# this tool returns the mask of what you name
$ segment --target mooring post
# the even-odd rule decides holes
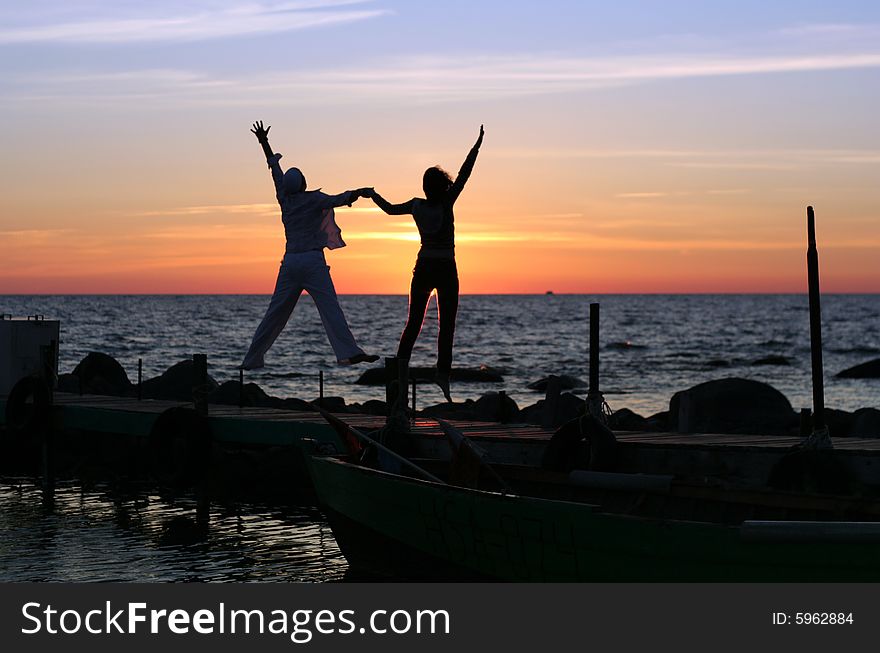
[[[548,378],[544,403],[542,421],[542,427],[548,429],[555,426],[561,389],[561,379],[555,375],[550,375]]]
[[[391,415],[392,406],[397,397],[398,369],[398,357],[387,357],[384,359],[385,369],[386,408],[387,417]]]
[[[412,389],[412,408],[413,420],[415,420],[415,416],[417,408],[417,382],[415,378],[411,379]]]
[[[202,415],[208,415],[207,391],[208,383],[208,367],[206,354],[193,354],[193,369],[194,379],[192,392],[195,410]]]
[[[323,370],[319,370],[319,403],[323,408],[324,392],[324,374]]]
[[[589,341],[589,386],[587,398],[587,409],[590,414],[597,418],[604,420],[603,408],[604,399],[600,390],[599,373],[599,355],[600,303],[590,303]]]
[[[244,370],[241,368],[239,368],[239,393],[238,404],[240,409],[242,409],[244,404]]]
[[[137,397],[138,401],[142,401],[142,358],[138,358],[138,374],[137,393]]]
[[[41,346],[40,351],[41,362],[40,376],[48,389],[49,409],[51,418],[45,426],[42,433],[38,434],[41,439],[40,445],[41,455],[42,489],[42,502],[45,508],[50,509],[54,507],[54,492],[55,488],[54,467],[53,434],[54,410],[53,411],[57,355],[57,344],[53,339],[48,346]]]
[[[498,418],[501,423],[506,423],[509,421],[510,417],[506,400],[506,391],[501,389],[498,393],[499,401],[499,411]]]
[[[813,431],[811,435],[811,444],[818,448],[827,448],[832,446],[825,423],[824,416],[824,386],[821,329],[821,318],[818,256],[816,240],[814,211],[812,206],[807,206],[807,222],[808,240],[807,257],[809,300],[810,326],[811,364],[813,397]]]
[[[802,437],[808,437],[812,431],[812,412],[810,408],[801,408],[799,416],[799,432]]]
[[[599,392],[599,319],[600,303],[590,303],[590,309],[589,336],[590,340],[589,359],[589,389],[590,393],[595,393]]]

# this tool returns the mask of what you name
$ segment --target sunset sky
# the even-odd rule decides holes
[[[482,2],[171,0],[34,0],[0,3],[0,293],[270,293],[285,243],[269,174],[249,124],[260,119],[271,125],[271,144],[285,155],[281,165],[302,167],[311,187],[333,192],[370,185],[394,202],[420,195],[423,168],[438,163],[455,173],[484,123],[486,139],[474,175],[456,207],[457,252],[463,292],[801,292],[805,286],[805,206],[816,206],[824,292],[880,292],[880,3],[811,1]],[[386,216],[365,199],[336,215],[349,247],[327,254],[339,293],[405,293],[418,244],[417,233],[408,218]]]

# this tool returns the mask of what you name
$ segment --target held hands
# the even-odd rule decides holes
[[[271,128],[271,126],[264,128],[262,121],[258,121],[253,124],[252,133],[254,133],[260,143],[267,142],[268,138],[268,133]]]
[[[349,208],[356,201],[360,198],[364,198],[367,197],[372,198],[375,194],[375,190],[371,187],[366,187],[364,188],[360,188],[355,190],[349,191],[350,195],[349,196],[350,201],[348,204]]]

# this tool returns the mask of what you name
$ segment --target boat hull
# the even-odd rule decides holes
[[[373,470],[328,457],[312,457],[309,465],[316,491],[339,544],[354,569],[404,580],[461,580],[486,579],[533,582],[600,581],[661,581],[668,582],[733,581],[880,581],[879,546],[870,542],[769,542],[744,540],[738,527],[710,523],[673,521],[606,513],[582,503],[506,495],[432,483]]]

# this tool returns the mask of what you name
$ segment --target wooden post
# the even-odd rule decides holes
[[[319,401],[323,407],[324,393],[324,374],[323,370],[319,370]]]
[[[138,358],[138,372],[137,393],[137,397],[138,401],[142,400],[142,358]]]
[[[208,415],[207,390],[207,379],[208,375],[207,368],[207,354],[193,354],[193,365],[193,398],[195,410],[202,415]]]
[[[416,388],[417,382],[415,378],[411,379],[412,389],[412,408],[413,418],[414,420],[417,408],[417,390]]]
[[[242,368],[239,368],[239,408],[242,410],[244,402],[244,379],[243,375],[244,371]]]
[[[811,349],[812,384],[813,392],[813,433],[819,432],[825,429],[824,412],[824,387],[821,330],[821,317],[819,279],[818,258],[815,229],[815,221],[813,207],[809,206],[807,211],[808,244],[807,255]]]
[[[385,367],[386,410],[386,414],[390,417],[392,405],[397,398],[398,366],[398,357],[387,357],[384,359]]]
[[[600,307],[599,303],[590,303],[590,310],[589,336],[590,340],[589,361],[589,393],[594,394],[599,392],[599,312]]]
[[[604,398],[600,390],[599,371],[599,361],[600,303],[590,303],[589,339],[589,387],[587,397],[587,412],[597,418],[604,421],[605,417],[603,412]]]
[[[53,439],[53,418],[50,419],[43,432],[37,435],[40,439],[42,487],[42,502],[45,508],[50,509],[54,508],[54,493],[55,489]],[[48,391],[49,403],[48,410],[53,414],[54,393],[57,343],[53,340],[49,345],[40,347],[40,376]]]
[[[543,428],[548,429],[555,426],[558,409],[559,399],[561,392],[561,381],[559,377],[555,375],[550,375],[548,379],[543,410],[542,423]]]
[[[812,416],[810,408],[801,408],[800,413],[799,432],[802,437],[808,437],[812,431]]]

